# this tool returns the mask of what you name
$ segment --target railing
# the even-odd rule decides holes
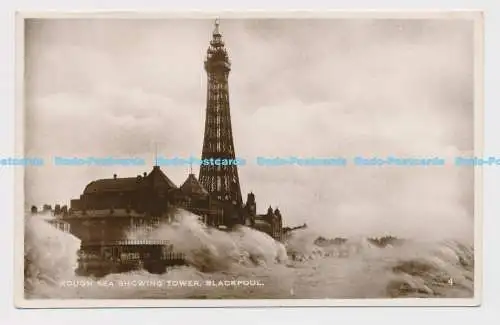
[[[133,210],[127,211],[127,209],[122,209],[119,208],[115,209],[107,209],[85,210],[74,210],[70,213],[64,216],[63,219],[80,218],[86,218],[90,217],[91,218],[96,217],[94,218],[105,217],[143,217],[147,214],[143,213],[139,213]]]
[[[48,219],[47,222],[57,229],[59,229],[59,230],[67,233],[70,232],[70,224],[66,222],[59,219]]]
[[[153,240],[147,239],[145,240],[127,240],[105,241],[96,241],[84,242],[83,241],[82,246],[117,246],[138,245],[160,245],[164,246],[167,245],[171,245],[170,241],[166,240]]]
[[[184,253],[170,251],[163,254],[162,258],[168,260],[184,260],[186,257]]]

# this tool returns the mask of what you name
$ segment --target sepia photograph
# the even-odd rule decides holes
[[[482,15],[476,12],[291,14],[221,12],[189,14],[18,14],[17,46],[19,95],[17,106],[18,157],[1,163],[18,167],[16,201],[16,306],[21,307],[219,306],[428,305],[479,305],[481,290],[481,215],[478,165],[496,163],[481,160]]]

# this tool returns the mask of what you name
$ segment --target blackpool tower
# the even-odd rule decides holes
[[[202,160],[209,159],[220,159],[235,160],[235,152],[232,131],[229,99],[228,82],[228,78],[231,66],[227,51],[220,32],[218,19],[217,18],[204,65],[207,75],[207,94],[206,115],[204,137],[202,153]],[[206,165],[202,164],[200,168],[199,179],[204,188],[212,195],[219,200],[231,202],[233,205],[242,206],[242,199],[237,167],[235,164],[219,165],[214,164]]]

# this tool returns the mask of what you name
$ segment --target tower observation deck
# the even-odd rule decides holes
[[[207,75],[207,94],[206,115],[204,137],[202,153],[202,159],[235,159],[235,151],[232,131],[229,98],[228,83],[228,77],[231,69],[231,65],[226,48],[219,29],[219,21],[217,18],[214,28],[204,64]],[[228,201],[239,207],[243,206],[239,178],[236,164],[221,165],[202,165],[200,168],[199,178],[200,182],[207,191],[216,198],[223,201]]]

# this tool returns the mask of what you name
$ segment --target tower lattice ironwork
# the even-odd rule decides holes
[[[226,48],[219,30],[219,22],[217,18],[204,65],[208,78],[205,129],[202,155],[202,159],[211,159],[215,162],[216,159],[230,159],[235,160],[235,152],[232,132],[230,110],[228,84],[228,77],[231,69],[231,65]],[[202,164],[200,168],[199,178],[200,182],[206,190],[220,200],[229,201],[239,206],[243,205],[237,167],[235,164],[217,165],[215,163],[207,165]]]

